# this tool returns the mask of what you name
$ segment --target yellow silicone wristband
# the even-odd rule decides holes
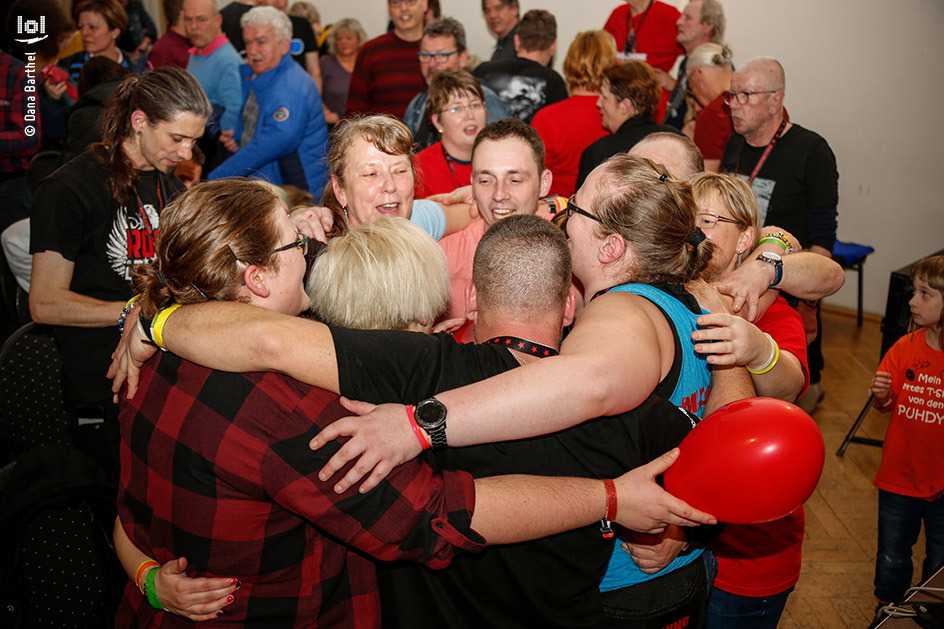
[[[154,318],[151,325],[152,339],[157,346],[163,350],[167,349],[163,342],[162,333],[163,327],[170,315],[182,305],[179,304],[174,304],[161,310]]]
[[[769,372],[775,367],[779,360],[779,355],[780,353],[778,344],[768,334],[768,336],[773,344],[774,350],[772,357],[767,365],[759,370],[753,370],[745,366],[748,372],[755,375],[761,375]]]

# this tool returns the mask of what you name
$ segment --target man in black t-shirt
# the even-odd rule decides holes
[[[375,402],[412,402],[486,378],[557,353],[562,327],[572,322],[574,306],[569,252],[561,231],[543,219],[532,215],[516,215],[495,223],[485,233],[476,250],[467,308],[474,322],[476,346],[459,345],[450,337],[331,329],[337,358],[340,393],[350,398]],[[434,572],[406,563],[380,566],[379,574],[384,627],[474,627],[497,626],[597,627],[603,606],[598,586],[613,548],[613,539],[604,539],[597,525],[534,541],[495,547],[476,554],[456,557],[448,568]],[[589,421],[563,432],[520,441],[427,451],[426,460],[437,470],[466,470],[476,477],[494,474],[546,474],[601,478],[621,469],[641,465],[676,446],[693,426],[693,420],[656,394],[632,413]]]
[[[762,224],[784,228],[798,238],[805,249],[830,257],[836,239],[838,206],[838,172],[835,157],[826,140],[817,134],[784,119],[785,77],[783,67],[774,58],[760,57],[749,61],[732,75],[729,103],[734,131],[729,140],[722,160],[722,172],[731,173],[749,182],[759,203]],[[808,347],[810,387],[799,403],[810,413],[823,394],[820,375],[823,364],[817,307],[804,316],[809,330],[816,318],[816,337]]]
[[[190,158],[195,140],[202,135],[211,107],[197,81],[182,69],[170,65],[122,82],[102,114],[103,144],[93,145],[44,180],[37,189],[31,214],[30,252],[33,256],[30,297],[30,311],[35,322],[53,325],[63,364],[63,391],[66,403],[82,425],[106,423],[106,430],[116,429],[106,447],[95,447],[92,451],[106,462],[106,471],[117,471],[117,406],[112,401],[110,383],[105,375],[118,335],[114,328],[131,293],[131,269],[137,264],[152,260],[161,211],[184,187],[172,172],[179,162]]]
[[[562,77],[548,66],[556,51],[557,35],[556,21],[553,15],[543,10],[533,10],[526,13],[519,24],[517,33],[514,37],[517,58],[482,63],[472,72],[482,83],[498,93],[507,106],[509,115],[530,123],[535,113],[544,106],[566,99],[568,95],[566,85]]]

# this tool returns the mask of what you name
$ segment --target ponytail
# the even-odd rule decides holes
[[[661,278],[671,283],[683,284],[699,277],[707,267],[714,252],[714,244],[696,229],[697,208],[689,184],[671,177],[664,168],[648,159],[624,154],[609,158],[602,166],[605,174],[593,205],[603,227],[612,233],[618,233],[636,251],[635,262],[624,281],[649,282]]]
[[[122,81],[108,100],[101,116],[103,132],[103,144],[108,156],[99,158],[105,170],[108,188],[116,202],[123,204],[130,198],[138,173],[128,155],[124,151],[123,143],[134,136],[130,116],[136,111],[141,111],[145,114],[148,124],[153,127],[172,120],[181,113],[189,113],[207,120],[211,114],[212,109],[199,83],[187,72],[177,67],[165,66],[138,76],[131,76]]]

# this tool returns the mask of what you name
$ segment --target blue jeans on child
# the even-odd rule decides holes
[[[882,601],[900,602],[911,585],[913,575],[912,550],[917,540],[923,520],[925,526],[926,556],[922,568],[922,582],[931,576],[936,568],[944,562],[944,497],[931,502],[918,498],[904,496],[879,489],[879,504],[878,545],[874,586],[875,597]]]

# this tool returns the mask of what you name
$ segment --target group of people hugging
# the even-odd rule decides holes
[[[597,166],[559,212],[545,200],[551,179],[540,138],[531,127],[513,118],[492,123],[477,134],[471,154],[472,185],[437,201],[416,199],[411,134],[391,116],[367,116],[342,123],[332,136],[327,206],[291,208],[284,192],[265,181],[229,180],[197,183],[165,205],[154,240],[155,258],[131,267],[135,297],[121,310],[124,335],[111,370],[120,402],[120,482],[115,544],[131,579],[118,617],[123,624],[184,623],[183,618],[281,626],[420,626],[435,620],[453,625],[634,626],[654,618],[688,617],[704,623],[707,605],[725,606],[723,584],[754,586],[761,580],[795,582],[799,570],[802,510],[768,526],[725,526],[662,490],[655,480],[677,457],[676,446],[703,414],[729,401],[758,394],[793,400],[806,386],[805,343],[801,321],[769,285],[814,299],[836,283],[831,260],[796,250],[776,270],[759,255],[792,235],[760,226],[754,194],[737,178],[703,172],[698,150],[681,135],[655,136]],[[160,157],[133,125],[143,115],[145,133],[158,134],[204,112],[199,103],[166,113],[134,94],[154,81],[188,81],[182,72],[157,70],[126,85],[127,103],[113,102],[111,114],[131,121],[117,147],[160,167]],[[464,317],[443,319],[450,307]]]

